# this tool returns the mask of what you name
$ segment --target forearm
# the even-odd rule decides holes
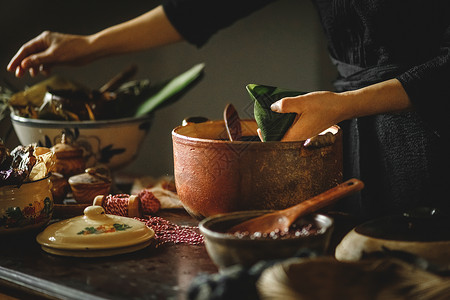
[[[177,42],[183,39],[171,24],[164,13],[162,6],[159,6],[154,9],[134,19],[105,29],[88,37],[89,42],[93,49],[91,54],[93,59],[106,56],[144,50]]]
[[[411,109],[412,105],[410,100],[401,83],[396,79],[391,79],[356,90],[341,93],[342,99],[342,107],[343,119],[347,119],[385,113],[395,113],[405,111]]]

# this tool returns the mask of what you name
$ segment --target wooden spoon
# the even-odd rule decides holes
[[[224,119],[227,132],[230,141],[236,141],[240,140],[242,136],[242,132],[239,115],[238,114],[235,108],[232,104],[227,104],[227,105],[224,110]]]
[[[270,233],[277,230],[283,232],[287,232],[292,224],[294,222],[300,217],[316,211],[333,203],[342,198],[361,190],[364,186],[362,181],[353,178],[346,181],[316,196],[289,208],[266,214],[243,222],[232,227],[228,232],[233,234],[237,232],[246,232],[250,234],[257,232],[264,233]]]

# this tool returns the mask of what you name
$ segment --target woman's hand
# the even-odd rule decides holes
[[[28,71],[31,76],[35,76],[40,72],[47,76],[50,72],[52,67],[57,64],[81,65],[87,63],[91,60],[89,57],[90,41],[88,36],[71,35],[47,31],[43,31],[40,35],[23,45],[7,66],[7,70],[14,73],[18,77],[22,77]]]
[[[22,46],[7,67],[8,71],[15,72],[17,77],[21,77],[28,71],[31,76],[36,76],[40,72],[48,74],[53,66],[62,64],[71,65],[82,65],[90,62],[96,59],[116,54],[121,54],[153,48],[173,43],[183,41],[182,37],[172,25],[165,14],[163,7],[160,5],[144,14],[126,22],[112,26],[94,34],[86,36],[65,34],[46,31]]]
[[[345,95],[326,91],[320,91],[294,97],[286,97],[272,104],[271,109],[276,112],[283,113],[296,113],[297,116],[293,124],[286,133],[281,141],[287,141],[306,140],[316,135],[343,120],[347,117],[346,110]]]
[[[276,112],[283,113],[296,113],[297,116],[293,124],[283,137],[282,141],[287,141],[306,140],[318,134],[332,126],[344,120],[359,117],[384,113],[395,113],[411,109],[412,105],[409,98],[400,82],[396,79],[390,79],[358,90],[340,93],[335,93],[326,91],[314,92],[294,97],[286,97],[272,104],[271,109]]]

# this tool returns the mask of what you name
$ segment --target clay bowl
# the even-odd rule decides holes
[[[331,144],[321,146],[305,147],[303,141],[295,142],[260,142],[258,138],[253,140],[248,137],[256,137],[257,123],[253,120],[241,120],[243,140],[232,142],[228,140],[224,120],[190,123],[176,128],[172,131],[174,158],[174,173],[177,192],[184,207],[193,216],[199,220],[217,214],[239,211],[269,209],[279,210],[295,205],[333,187],[342,182],[342,133],[338,125],[330,128],[335,138]]]
[[[308,235],[302,235],[297,237],[281,238],[273,239],[269,237],[253,239],[248,236],[244,237],[239,237],[225,232],[236,224],[261,215],[271,211],[263,210],[257,211],[244,211],[218,215],[209,217],[202,220],[199,224],[200,232],[205,236],[205,245],[208,253],[213,262],[217,265],[219,269],[238,264],[245,266],[250,266],[261,260],[282,259],[292,257],[304,250],[309,250],[317,252],[319,254],[324,254],[328,247],[334,226],[334,222],[332,218],[321,214],[312,214],[299,219],[294,223],[298,225],[312,224],[317,227],[319,233]]]
[[[51,219],[53,211],[53,200],[50,188],[51,184],[49,177],[38,180],[24,183],[18,187],[12,185],[0,187],[0,235],[5,234],[22,233],[36,231],[46,225]]]
[[[448,215],[417,216],[394,215],[381,217],[376,219],[370,220],[353,228],[342,240],[336,248],[335,255],[337,260],[344,261],[357,261],[364,258],[365,255],[377,252],[382,252],[386,250],[395,251],[406,252],[425,259],[430,263],[446,271],[450,271],[450,224]]]

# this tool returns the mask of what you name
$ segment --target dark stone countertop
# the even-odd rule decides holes
[[[208,256],[204,245],[166,244],[156,248],[152,245],[136,252],[109,257],[93,258],[80,258],[57,256],[44,252],[35,240],[36,233],[25,235],[10,235],[0,236],[0,294],[6,294],[23,299],[73,299],[185,299],[192,280],[200,273],[216,273],[217,269]],[[199,223],[183,210],[162,211],[159,215],[175,224],[195,226]]]

